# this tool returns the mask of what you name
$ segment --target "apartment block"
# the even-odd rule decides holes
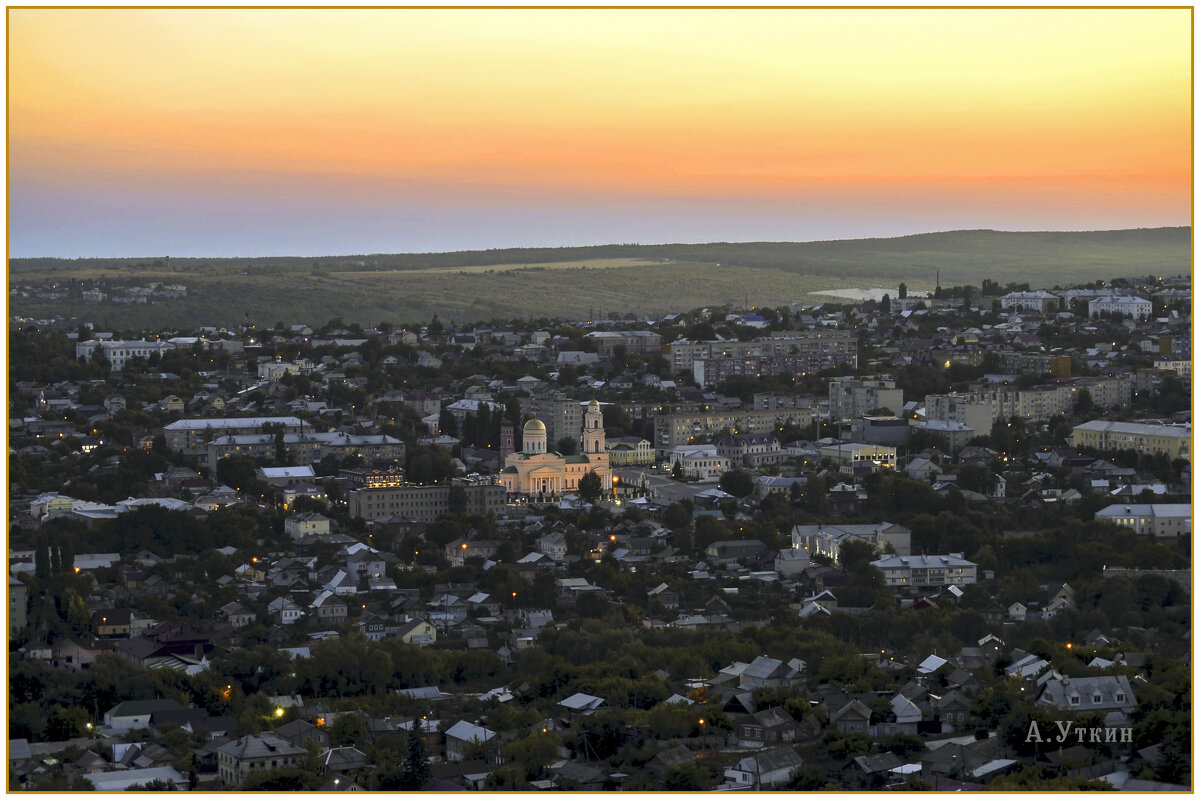
[[[780,428],[789,423],[803,427],[811,424],[813,417],[812,409],[783,409],[764,411],[741,409],[707,409],[701,411],[685,412],[657,415],[654,420],[654,446],[657,457],[663,458],[676,447],[709,440],[723,432],[736,433],[777,433]]]
[[[852,419],[860,417],[876,409],[887,408],[894,414],[900,412],[904,404],[902,390],[896,387],[896,381],[888,376],[859,379],[849,377],[840,377],[832,379],[829,385],[829,413],[831,419]]]
[[[440,515],[450,511],[449,504],[451,486],[443,485],[424,486],[412,484],[407,486],[352,490],[346,493],[350,516],[371,520],[392,516],[398,519],[406,519],[416,522],[434,522]],[[478,482],[464,485],[467,500],[465,513],[482,515],[492,512],[501,512],[505,506],[507,496],[504,486],[493,483]]]

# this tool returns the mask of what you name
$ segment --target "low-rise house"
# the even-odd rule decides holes
[[[116,732],[121,732],[149,727],[151,716],[157,712],[166,711],[180,711],[184,708],[175,700],[167,698],[156,698],[143,700],[130,700],[119,703],[104,714],[104,725]]]
[[[310,604],[310,613],[316,617],[320,622],[335,625],[343,623],[347,620],[348,612],[348,604],[342,597],[327,590],[317,595]]]
[[[436,628],[426,620],[415,618],[401,624],[394,635],[406,643],[423,644],[433,644],[437,638]]]
[[[330,533],[332,520],[318,513],[304,513],[294,514],[286,518],[284,522],[284,531],[294,540],[299,540],[311,535],[324,535]]]
[[[871,719],[871,710],[865,704],[858,700],[851,700],[829,716],[830,723],[840,734],[845,735],[856,733],[868,733]]]
[[[659,601],[667,611],[679,609],[679,593],[665,583],[661,583],[652,589],[647,594],[649,602]]]
[[[735,791],[754,791],[780,787],[788,782],[793,772],[803,765],[803,760],[791,745],[782,745],[763,750],[742,758],[733,766],[725,769],[725,786]]]
[[[779,706],[755,712],[738,724],[736,733],[739,747],[748,748],[758,748],[776,744],[794,742],[798,739],[799,726],[795,719]]]
[[[297,622],[303,614],[303,610],[294,602],[290,599],[285,597],[281,597],[273,600],[268,604],[268,612],[280,625],[287,625]]]
[[[1081,713],[1100,712],[1107,714],[1115,712],[1126,718],[1136,707],[1137,701],[1127,675],[1113,675],[1073,678],[1065,676],[1060,679],[1046,681],[1036,702],[1040,706]]]
[[[247,735],[217,747],[218,771],[223,783],[237,787],[242,786],[248,776],[257,772],[294,768],[307,753],[307,749],[295,745],[272,734]]]
[[[739,689],[750,690],[767,687],[788,686],[800,678],[800,671],[777,659],[760,656],[753,660],[741,673]]]
[[[498,748],[492,744],[497,735],[494,731],[466,721],[459,721],[445,731],[446,747],[446,760],[451,761],[461,761],[474,756],[476,749],[482,746],[490,755],[489,760],[495,763],[501,763]]]

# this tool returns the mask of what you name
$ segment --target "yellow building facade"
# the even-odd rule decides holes
[[[557,496],[578,491],[579,480],[593,470],[601,478],[602,494],[609,494],[612,490],[612,475],[609,454],[606,450],[602,411],[598,402],[592,399],[583,416],[583,426],[580,432],[580,454],[568,456],[547,450],[547,430],[545,424],[535,417],[526,422],[522,430],[522,451],[508,455],[498,480],[510,495],[528,495]]]

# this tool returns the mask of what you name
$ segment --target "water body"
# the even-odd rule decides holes
[[[837,298],[863,302],[871,300],[878,301],[886,294],[895,299],[899,294],[897,288],[885,288],[873,287],[871,288],[850,288],[816,291],[809,293],[816,295],[826,295]],[[910,291],[909,297],[925,297],[929,293]]]

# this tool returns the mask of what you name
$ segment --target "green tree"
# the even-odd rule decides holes
[[[749,495],[754,489],[753,476],[745,470],[736,468],[723,473],[719,481],[719,486],[721,490],[740,499]]]
[[[419,729],[421,724],[415,719],[407,737],[407,755],[400,769],[400,789],[404,791],[416,791],[421,789],[429,780],[431,776],[431,769],[429,760],[425,752]]]
[[[589,472],[580,478],[578,486],[578,494],[583,501],[590,503],[594,503],[600,499],[603,485],[600,477],[594,470],[590,470]]]
[[[335,746],[355,746],[366,738],[366,725],[362,718],[355,713],[342,713],[337,716],[330,727],[330,741]]]

